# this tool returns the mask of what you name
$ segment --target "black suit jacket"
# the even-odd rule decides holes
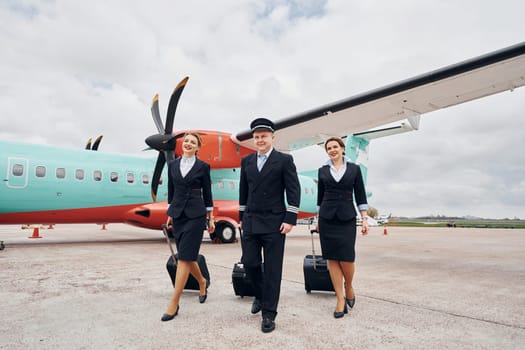
[[[210,165],[196,158],[195,163],[186,176],[182,177],[180,170],[180,164],[181,158],[178,158],[168,163],[168,199],[169,207],[166,215],[177,218],[183,214],[190,218],[194,218],[206,215],[206,207],[213,207],[211,184]]]
[[[319,207],[319,217],[330,220],[336,217],[340,220],[345,221],[350,220],[356,217],[356,212],[353,200],[354,194],[357,205],[367,204],[366,193],[360,167],[354,163],[346,162],[346,171],[340,181],[336,182],[330,172],[330,166],[326,165],[318,169],[318,195],[317,204]]]
[[[300,186],[293,157],[273,149],[260,173],[257,167],[257,154],[255,153],[244,157],[241,162],[240,187],[239,195],[240,215],[244,231],[248,234],[253,233],[272,233],[279,232],[280,225],[284,222],[292,225],[296,224],[300,201]],[[288,205],[288,209],[285,204],[285,192]]]

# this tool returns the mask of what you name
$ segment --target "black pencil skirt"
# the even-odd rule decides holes
[[[348,221],[341,221],[336,218],[329,220],[324,219],[320,216],[319,221],[319,233],[323,259],[352,262],[356,261],[355,260],[356,225],[356,218]]]
[[[200,248],[206,223],[206,217],[204,216],[190,219],[183,214],[183,215],[177,218],[173,218],[172,225],[172,230],[177,249],[178,256],[179,260],[190,261],[197,261]]]

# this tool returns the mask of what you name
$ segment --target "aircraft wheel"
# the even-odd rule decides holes
[[[0,241],[0,250],[2,250],[6,247],[5,246],[3,241]]]
[[[224,243],[232,243],[235,241],[236,237],[236,232],[235,228],[231,223],[227,222],[218,222],[216,225],[215,232],[214,232],[216,236],[217,237]]]

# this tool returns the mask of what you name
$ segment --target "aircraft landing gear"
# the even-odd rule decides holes
[[[5,246],[3,241],[0,241],[0,250],[2,250],[6,247]]]
[[[216,223],[216,225],[214,233],[209,235],[212,239],[217,238],[223,243],[232,243],[235,241],[236,237],[236,228],[230,223],[226,221],[221,221]]]

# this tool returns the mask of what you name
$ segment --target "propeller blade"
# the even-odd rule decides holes
[[[164,130],[165,134],[171,134],[173,130],[174,118],[179,99],[189,78],[190,77],[185,77],[177,86],[172,94],[169,102],[167,114],[166,119],[165,129]]]
[[[164,153],[165,152],[159,152],[159,156],[158,156],[153,175],[151,187],[151,193],[153,201],[154,202],[156,202],[158,186],[159,186],[160,177],[164,167],[165,162],[166,164],[166,159]]]
[[[95,141],[92,147],[93,152],[94,151],[98,150],[98,148],[100,144],[101,140],[102,142],[103,135],[100,135]]]
[[[85,149],[87,150],[91,150],[91,148],[92,138],[89,138],[86,144]]]
[[[166,162],[168,163],[175,159],[175,155],[173,150],[171,150],[163,152],[165,153]]]
[[[151,111],[153,119],[159,133],[163,133],[164,129],[160,115],[159,108],[159,101],[158,103],[159,96],[160,95],[156,94],[153,99],[152,104]]]
[[[159,111],[158,98],[159,98],[157,93],[154,97],[152,103],[151,111],[153,119],[159,133],[149,136],[144,140],[150,149],[154,149],[159,152],[154,171],[151,186],[151,193],[153,201],[155,202],[157,198],[157,192],[160,180],[160,177],[165,164],[175,159],[176,139],[183,137],[184,133],[178,133],[177,135],[173,135],[174,118],[179,99],[190,77],[184,77],[177,86],[171,96],[166,117],[166,121],[164,129],[163,129]]]

